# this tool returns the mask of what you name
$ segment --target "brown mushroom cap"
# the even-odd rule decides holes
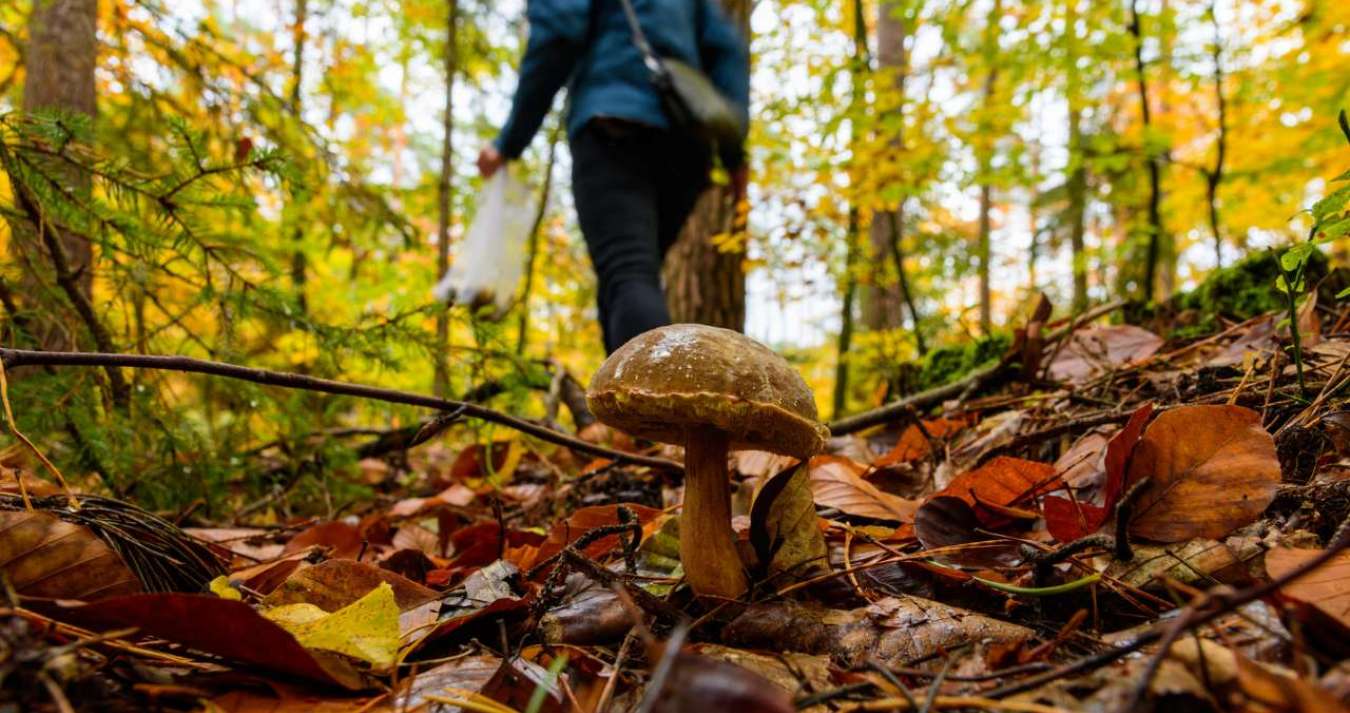
[[[800,375],[778,354],[736,331],[696,324],[677,324],[651,330],[629,341],[606,360],[593,378],[587,395],[589,407],[602,422],[643,438],[683,445],[690,428],[712,427],[729,433],[733,447],[756,448],[806,459],[822,450],[829,431],[818,422],[814,396]]]

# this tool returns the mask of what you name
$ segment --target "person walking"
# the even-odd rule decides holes
[[[477,164],[485,179],[522,154],[539,129],[559,89],[568,85],[566,126],[572,157],[572,187],[578,219],[598,281],[598,310],[607,354],[644,331],[671,323],[660,280],[661,264],[702,192],[708,187],[714,152],[731,177],[737,200],[743,194],[746,178],[743,144],[748,118],[749,84],[748,53],[745,41],[712,0],[527,0],[529,35],[510,115],[497,138],[481,150]],[[666,58],[702,73],[734,112],[739,129],[734,140],[711,144],[672,111],[668,90],[663,95],[660,68]]]

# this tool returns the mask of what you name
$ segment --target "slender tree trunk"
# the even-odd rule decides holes
[[[446,80],[443,123],[441,165],[437,188],[438,223],[437,232],[437,277],[442,279],[448,270],[450,233],[452,223],[453,177],[453,149],[454,109],[453,94],[456,81],[458,58],[457,28],[458,24],[458,0],[448,0],[444,68]],[[439,397],[449,397],[449,378],[446,360],[449,342],[449,311],[442,309],[436,312],[436,346],[438,351],[434,356],[433,390]]]
[[[979,164],[980,185],[977,250],[979,289],[979,310],[981,333],[987,335],[992,333],[991,243],[992,223],[992,157],[995,139],[990,119],[996,98],[999,71],[998,66],[997,28],[1002,9],[1002,0],[996,0],[986,21],[984,44],[984,55],[988,69],[985,82],[978,141],[988,147],[980,149]]]
[[[292,30],[293,53],[292,58],[292,81],[288,100],[290,105],[290,109],[297,121],[303,122],[304,51],[307,37],[306,25],[308,21],[308,0],[296,0],[294,24]],[[296,293],[297,302],[302,314],[306,314],[308,310],[306,291],[307,273],[307,259],[303,246],[305,234],[303,217],[292,214],[295,221],[292,234],[293,244],[290,269],[292,285]]]
[[[837,418],[843,415],[847,406],[850,377],[848,356],[854,329],[854,306],[857,289],[857,282],[855,274],[859,239],[857,209],[850,208],[848,222],[846,255],[844,275],[844,289],[841,307],[841,323],[837,346],[836,370],[832,404],[832,418]]]
[[[728,205],[732,202],[731,190],[725,186],[713,186],[700,198],[676,243],[666,257],[662,273],[668,305],[674,322],[694,322],[738,330],[743,329],[745,318],[745,259],[744,246],[732,251],[722,251],[710,241],[714,236],[734,231],[736,207]],[[749,17],[753,0],[722,0],[721,4],[728,17],[740,27],[745,36],[749,37]]]
[[[96,113],[95,71],[97,56],[96,22],[97,18],[97,0],[34,0],[34,8],[29,20],[29,46],[26,53],[23,109],[28,112],[52,110],[92,116]],[[90,240],[61,226],[58,239],[79,289],[87,297],[91,295],[93,272],[93,252]],[[91,187],[90,175],[66,165],[55,178],[68,184],[76,195],[87,195]],[[34,242],[21,248],[35,254],[42,250]],[[58,344],[43,343],[45,348],[61,348]]]
[[[900,210],[886,214],[891,232],[890,247],[892,251],[892,258],[897,268],[897,277],[900,293],[909,311],[912,322],[912,332],[915,339],[917,352],[921,357],[927,353],[927,346],[920,316],[913,297],[907,273],[904,267],[905,256],[903,250],[902,236],[900,226],[902,215]]]
[[[903,255],[902,247],[894,243],[903,239],[903,222],[904,200],[901,196],[894,211],[883,205],[876,206],[870,226],[870,256],[867,285],[860,291],[862,324],[865,329],[873,331],[897,328],[903,324],[901,284],[905,279],[903,262],[895,263],[894,257]],[[908,70],[904,44],[907,31],[904,20],[897,15],[904,9],[900,0],[882,0],[877,7],[877,84],[873,104],[884,131],[889,131],[888,148],[897,154],[903,151],[903,120],[905,108],[905,86]]]
[[[846,235],[846,256],[843,276],[844,286],[841,308],[841,323],[837,346],[836,372],[832,404],[834,418],[840,417],[847,407],[850,376],[848,356],[855,325],[854,309],[857,290],[856,270],[861,246],[858,206],[849,205]],[[863,4],[862,0],[854,0],[854,50],[852,60],[850,112],[855,117],[862,111],[865,97],[865,83],[871,62]],[[850,141],[856,146],[860,138],[856,121]],[[850,171],[855,174],[859,170],[859,166],[849,166]]]
[[[1211,2],[1208,11],[1214,34],[1213,38],[1212,59],[1214,63],[1214,84],[1218,125],[1217,129],[1215,162],[1213,168],[1206,173],[1206,183],[1209,221],[1214,243],[1216,268],[1223,267],[1223,241],[1218,203],[1218,191],[1224,175],[1228,136],[1227,109],[1226,96],[1224,90],[1224,75],[1221,28],[1215,10],[1215,3]]]
[[[1066,218],[1069,226],[1071,255],[1071,270],[1073,287],[1072,308],[1075,315],[1084,312],[1088,304],[1088,260],[1085,243],[1087,194],[1088,183],[1086,154],[1081,123],[1083,110],[1082,85],[1077,64],[1079,59],[1077,0],[1066,0],[1066,15],[1064,71],[1066,79],[1066,97],[1068,108],[1069,159],[1065,181],[1068,203]]]
[[[895,328],[902,325],[901,303],[908,311],[917,352],[922,355],[928,351],[905,263],[904,236],[904,220],[905,198],[902,194],[894,209],[875,212],[870,230],[873,272],[870,288],[862,293],[864,326],[870,330]],[[905,47],[909,19],[899,16],[906,6],[899,0],[883,0],[878,5],[877,34],[877,57],[880,70],[891,83],[886,89],[894,102],[878,103],[878,110],[888,124],[896,127],[890,143],[893,151],[904,152],[903,122],[906,98],[905,91],[909,70],[909,58]],[[889,285],[886,267],[888,260],[895,273],[895,286]],[[910,17],[918,16],[916,7],[910,11]]]
[[[1161,158],[1152,147],[1146,146],[1149,189],[1147,209],[1148,223],[1148,239],[1144,275],[1143,294],[1144,300],[1152,300],[1155,293],[1161,248],[1164,237],[1164,229],[1161,213]],[[1129,31],[1134,41],[1134,55],[1137,87],[1145,136],[1147,138],[1152,127],[1152,119],[1145,63],[1143,57],[1143,36],[1137,0],[1131,0]]]
[[[1086,157],[1084,151],[1081,124],[1081,108],[1071,100],[1068,114],[1070,158],[1069,166],[1070,172],[1066,183],[1068,202],[1068,219],[1070,231],[1073,288],[1072,305],[1074,313],[1081,313],[1086,310],[1088,303],[1088,269],[1085,243],[1086,221],[1087,183]]]

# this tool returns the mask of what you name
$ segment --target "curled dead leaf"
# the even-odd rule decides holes
[[[815,502],[819,505],[835,508],[850,515],[899,522],[912,522],[917,505],[914,501],[884,492],[862,478],[865,467],[849,459],[825,455],[812,458],[809,465],[811,486]]]

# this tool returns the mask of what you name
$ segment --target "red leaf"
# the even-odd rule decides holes
[[[1147,403],[1134,412],[1125,426],[1107,442],[1105,457],[1105,481],[1103,485],[1103,501],[1101,505],[1054,496],[1048,496],[1043,499],[1042,507],[1048,531],[1060,542],[1069,542],[1094,532],[1107,522],[1123,493],[1126,471],[1130,458],[1140,439],[1144,426],[1152,415],[1154,407],[1152,403]]]
[[[335,521],[315,525],[300,532],[288,542],[283,550],[283,554],[293,553],[315,545],[331,549],[330,556],[336,558],[355,559],[362,550],[362,537],[358,527],[339,521]]]
[[[331,685],[338,685],[355,690],[362,687],[358,674],[335,657],[319,659],[279,626],[263,617],[247,604],[211,595],[169,594],[144,594],[111,598],[87,605],[69,607],[54,603],[37,606],[53,618],[95,631],[135,628],[141,633],[273,672]]]
[[[574,511],[567,520],[555,524],[551,529],[546,540],[540,546],[534,562],[541,562],[558,553],[566,546],[590,530],[619,523],[618,510],[619,505],[605,505],[585,507]],[[597,558],[620,546],[621,542],[619,534],[612,534],[600,538],[583,549],[583,554],[591,558]],[[631,503],[621,505],[633,513],[640,524],[644,526],[656,519],[663,511]]]

